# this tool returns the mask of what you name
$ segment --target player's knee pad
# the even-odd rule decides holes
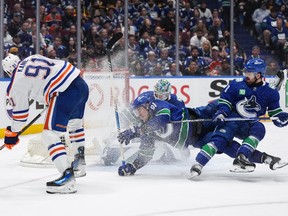
[[[77,130],[81,128],[83,128],[83,120],[81,119],[71,119],[73,120],[69,120],[68,125],[68,129],[69,131],[73,131]]]
[[[260,122],[255,122],[250,128],[250,136],[252,136],[256,138],[260,141],[263,139],[266,133],[266,130],[264,125]]]
[[[61,137],[61,132],[59,132],[51,130],[43,130],[42,135],[42,139],[44,144],[48,147],[52,144],[55,144],[61,142],[60,135]]]

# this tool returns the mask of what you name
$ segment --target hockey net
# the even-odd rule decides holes
[[[129,71],[123,71],[104,72],[94,71],[84,71],[83,76],[89,87],[89,97],[86,106],[84,120],[84,125],[86,137],[85,155],[93,160],[98,160],[99,156],[101,153],[104,139],[107,139],[112,132],[117,132],[115,116],[115,102],[119,110],[126,108],[129,102]],[[27,151],[21,159],[22,166],[41,166],[48,167],[53,164],[48,154],[47,148],[42,141],[41,134],[38,134],[29,140]],[[67,133],[63,133],[61,139],[65,144],[69,158],[72,160],[73,157],[69,137]]]

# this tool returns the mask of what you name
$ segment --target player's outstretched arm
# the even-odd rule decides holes
[[[136,158],[132,163],[128,163],[119,167],[118,170],[118,174],[121,176],[127,176],[134,175],[137,170],[145,166],[153,157],[155,150],[155,143],[153,137],[147,135],[143,135],[140,139],[141,139],[141,143],[139,148],[138,154]]]

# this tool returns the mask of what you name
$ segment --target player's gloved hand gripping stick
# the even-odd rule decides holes
[[[48,108],[44,108],[39,114],[26,125],[23,129],[18,132],[12,132],[11,130],[11,126],[8,126],[5,131],[4,145],[0,146],[0,150],[1,150],[5,147],[6,147],[11,150],[15,145],[19,143],[19,139],[18,137],[23,133],[35,122],[41,117],[46,110]]]

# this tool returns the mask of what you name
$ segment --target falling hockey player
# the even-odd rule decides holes
[[[200,174],[203,167],[207,164],[217,151],[223,151],[231,139],[236,136],[239,132],[243,131],[242,136],[238,138],[243,139],[242,144],[238,150],[233,164],[235,168],[230,171],[241,172],[252,172],[255,168],[255,164],[250,159],[257,147],[259,143],[264,137],[266,132],[263,124],[257,120],[258,117],[264,115],[268,112],[269,118],[270,116],[277,127],[283,127],[288,125],[288,113],[282,111],[279,102],[280,98],[279,93],[275,87],[270,85],[263,80],[266,67],[264,60],[255,58],[248,61],[245,65],[245,77],[242,79],[238,79],[234,80],[222,91],[216,113],[211,117],[217,126],[211,138],[202,148],[196,157],[196,163],[191,167],[190,179],[192,179]],[[225,118],[236,118],[256,119],[253,121],[243,121],[229,122],[225,121]]]
[[[155,85],[153,91],[147,91],[140,94],[135,100],[138,98],[145,97],[150,101],[157,99],[160,100],[166,101],[178,107],[178,108],[186,110],[185,105],[182,99],[175,94],[171,93],[172,88],[171,84],[168,80],[164,79],[159,79]],[[186,150],[178,150],[166,144],[157,142],[157,153],[159,161],[166,163],[168,163],[185,158],[189,157],[189,151],[185,149]],[[116,163],[120,156],[119,145],[114,132],[110,137],[110,138],[105,140],[106,145],[103,151],[102,158],[104,165],[112,165]],[[122,129],[126,129],[132,126],[136,126],[140,124],[142,120],[134,113],[132,106],[128,107],[120,112],[120,124]],[[125,154],[129,154],[127,159],[128,161],[134,158],[134,153],[137,153],[138,147],[134,146],[128,149]],[[112,144],[117,143],[117,146]],[[185,114],[188,115],[188,113]]]
[[[183,111],[175,106],[164,101],[156,100],[149,102],[147,98],[143,97],[134,101],[133,106],[137,113],[144,123],[141,126],[128,129],[120,133],[118,137],[119,142],[127,145],[134,138],[140,138],[140,148],[137,157],[133,162],[120,166],[117,173],[121,176],[133,175],[136,171],[144,166],[152,159],[155,149],[155,140],[161,140],[174,147],[182,149],[191,145],[196,148],[202,148],[211,137],[215,128],[215,124],[211,121],[206,124],[196,124],[186,119]],[[255,150],[250,159],[256,163],[264,163],[269,165],[272,170],[285,166],[288,163],[282,161],[280,158],[269,155],[266,153]],[[191,110],[189,119],[203,119],[210,118],[215,113],[218,101]],[[227,146],[217,153],[224,153],[233,158],[235,158],[240,144],[233,140],[231,140]],[[174,121],[182,121],[182,123],[172,124],[170,123]],[[234,135],[240,136],[238,133]]]
[[[215,123],[211,121],[204,124],[192,124],[192,122],[188,124],[184,119],[180,127],[174,124],[170,124],[172,120],[183,118],[181,111],[174,106],[163,101],[155,100],[149,103],[147,98],[143,97],[144,98],[138,98],[134,101],[133,106],[136,109],[139,116],[144,122],[142,126],[126,130],[120,133],[118,137],[119,141],[122,143],[128,144],[133,138],[140,137],[141,143],[137,158],[131,163],[119,167],[118,173],[122,176],[128,175],[132,175],[139,169],[147,164],[153,156],[155,140],[162,140],[175,147],[185,148],[190,144],[197,148],[202,148],[212,136],[215,129]],[[268,164],[271,170],[278,169],[288,164],[280,159],[280,158],[269,155],[266,153],[255,150],[249,159],[256,163],[263,163]],[[204,106],[189,110],[189,119],[204,119],[211,118],[217,110],[217,101]],[[240,147],[239,143],[230,139],[228,145],[220,151],[216,153],[224,153],[233,158],[237,157],[237,152]],[[244,137],[247,131],[243,130],[235,134],[235,136]],[[180,145],[176,144],[179,140],[183,143]],[[188,131],[188,137],[185,135]],[[183,139],[185,137],[188,139]]]

